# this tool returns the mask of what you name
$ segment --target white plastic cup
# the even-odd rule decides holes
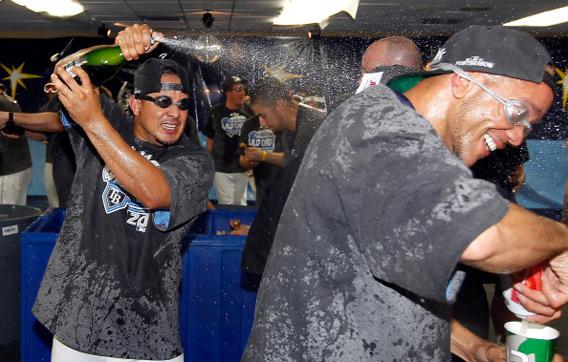
[[[524,286],[534,290],[542,290],[542,284],[541,278],[542,272],[542,265],[536,265],[520,272],[501,277],[501,281],[505,303],[509,310],[515,314],[519,318],[523,319],[536,314],[525,309],[519,302],[518,293],[512,286],[516,281],[521,280]]]

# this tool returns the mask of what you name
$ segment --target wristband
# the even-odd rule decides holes
[[[8,122],[13,122],[14,120],[14,116],[13,112],[9,112],[8,117]]]
[[[266,151],[262,151],[261,157],[261,161],[265,161],[267,154],[267,152]]]

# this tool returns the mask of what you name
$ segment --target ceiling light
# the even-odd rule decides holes
[[[313,0],[309,1],[303,0],[286,0],[283,6],[282,13],[272,21],[276,25],[294,25],[311,24],[315,23],[319,24],[322,29],[329,23],[329,17],[340,12],[345,11],[354,19],[355,19],[359,3],[359,0],[337,0],[333,1],[325,0]]]
[[[84,11],[84,9],[82,5],[72,0],[52,0],[48,1],[42,0],[11,0],[15,3],[19,5],[24,6],[30,10],[39,13],[44,12],[52,16],[61,17],[67,17],[71,16],[76,15]]]
[[[540,13],[503,24],[505,26],[524,26],[541,27],[550,26],[566,22],[568,21],[568,6]]]

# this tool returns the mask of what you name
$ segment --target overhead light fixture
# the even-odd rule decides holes
[[[52,16],[59,17],[67,17],[76,15],[84,11],[84,7],[80,4],[75,1],[71,0],[52,0],[48,1],[44,0],[11,0],[15,3],[37,13],[46,13]]]
[[[543,12],[503,24],[505,26],[518,26],[541,27],[550,26],[560,24],[568,21],[568,6],[560,8]]]
[[[203,15],[201,19],[205,28],[205,33],[199,36],[193,45],[194,55],[200,61],[206,63],[214,63],[222,56],[223,50],[223,46],[217,37],[212,34],[210,30],[213,24],[215,18],[213,16],[210,12],[206,11]]]
[[[279,16],[273,19],[273,24],[278,25],[290,25],[319,24],[322,29],[326,27],[329,23],[329,17],[343,11],[348,13],[354,20],[356,16],[359,4],[359,0],[337,0],[333,1],[327,0],[285,0],[282,11]]]

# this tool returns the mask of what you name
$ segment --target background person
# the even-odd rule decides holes
[[[325,118],[325,112],[302,104],[295,101],[289,88],[275,78],[266,78],[256,83],[255,87],[251,92],[251,108],[259,117],[260,125],[277,133],[281,132],[284,165],[276,174],[268,186],[265,196],[260,205],[255,218],[248,231],[241,261],[241,267],[245,272],[255,274],[258,280],[263,272],[271,247],[281,213],[304,155],[312,137]],[[252,283],[252,289],[258,288],[258,284]],[[275,155],[269,153],[268,157]]]
[[[23,132],[19,134],[9,134],[7,130],[2,127],[0,134],[0,204],[9,204],[26,205],[27,199],[27,190],[31,181],[32,173],[31,169],[32,163],[27,140]],[[17,102],[5,93],[5,86],[0,83],[0,111],[5,112],[6,121],[12,120],[14,113],[20,112],[20,108]]]
[[[239,139],[242,126],[247,119],[254,116],[245,104],[246,96],[246,82],[238,76],[230,76],[223,83],[223,90],[225,97],[225,102],[211,109],[211,116],[203,131],[207,138],[207,149],[212,155],[215,162],[215,172],[214,183],[218,204],[247,205],[247,187],[248,179],[247,172],[239,165]]]
[[[247,170],[252,170],[254,179],[255,189],[255,204],[260,205],[268,187],[274,176],[278,171],[281,165],[274,163],[274,155],[282,154],[281,147],[280,132],[274,133],[271,129],[260,126],[260,122],[258,117],[253,117],[246,120],[241,129],[240,142],[240,150],[239,163],[242,169]],[[283,160],[282,156],[277,160]]]

